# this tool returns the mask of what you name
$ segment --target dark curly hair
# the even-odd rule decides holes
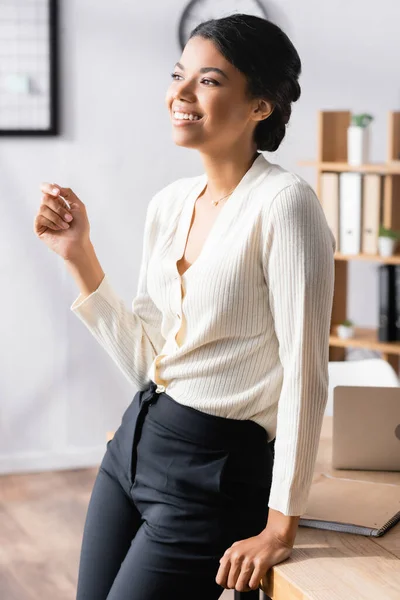
[[[248,84],[247,91],[249,99],[262,98],[272,103],[274,107],[271,115],[257,124],[254,133],[254,139],[259,150],[272,152],[278,149],[286,133],[286,127],[291,115],[291,103],[299,99],[301,90],[298,80],[301,70],[300,58],[294,46],[288,37],[277,25],[266,19],[246,14],[233,14],[226,17],[209,20],[199,24],[191,33],[189,39],[196,35],[212,41],[221,53],[229,62],[246,76]]]

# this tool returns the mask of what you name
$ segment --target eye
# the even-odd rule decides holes
[[[211,79],[204,79],[201,81],[205,82],[207,81],[214,85],[218,85],[220,84],[216,81]]]
[[[216,86],[220,85],[219,82],[216,81],[208,78],[206,78],[202,80],[203,83],[208,82],[210,82],[205,85],[209,86],[209,84],[215,85]],[[171,75],[172,79],[176,81],[179,80],[176,78],[181,78],[182,76],[177,73],[171,73]]]

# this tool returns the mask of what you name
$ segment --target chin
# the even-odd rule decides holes
[[[177,146],[195,149],[199,148],[200,144],[194,140],[184,139],[183,135],[181,138],[178,136],[173,135],[173,141]]]

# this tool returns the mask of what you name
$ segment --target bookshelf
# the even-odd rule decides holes
[[[400,112],[389,112],[387,123],[387,155],[385,163],[374,163],[355,166],[347,164],[347,130],[351,120],[351,111],[318,111],[318,143],[316,160],[304,160],[297,163],[302,166],[310,166],[316,168],[316,193],[321,199],[321,175],[325,172],[348,172],[375,173],[381,175],[383,179],[382,214],[382,224],[386,227],[400,229]],[[354,337],[350,339],[342,339],[337,336],[336,326],[347,317],[348,261],[358,260],[389,264],[400,264],[400,242],[395,255],[390,257],[368,254],[346,255],[339,252],[335,252],[335,286],[332,311],[329,360],[334,361],[345,360],[346,348],[351,347],[363,348],[380,352],[383,359],[390,363],[399,375],[400,355],[400,342],[379,342],[376,329],[356,328]]]

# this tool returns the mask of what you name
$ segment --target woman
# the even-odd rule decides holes
[[[89,237],[89,224],[85,206],[71,189],[44,183],[42,203],[35,221],[35,233],[52,249],[62,256],[81,293],[71,307],[138,390],[103,458],[89,504],[82,545],[77,600],[217,599],[225,588],[245,592],[265,586],[268,569],[291,556],[300,515],[305,511],[327,397],[329,332],[333,292],[335,242],[318,199],[305,180],[268,161],[259,151],[276,151],[284,137],[292,103],[299,98],[300,58],[287,36],[272,22],[248,15],[236,15],[200,24],[193,32],[174,70],[166,99],[175,144],[199,151],[206,173],[177,180],[159,191],[148,204],[137,294],[129,311],[113,290],[98,261]]]

